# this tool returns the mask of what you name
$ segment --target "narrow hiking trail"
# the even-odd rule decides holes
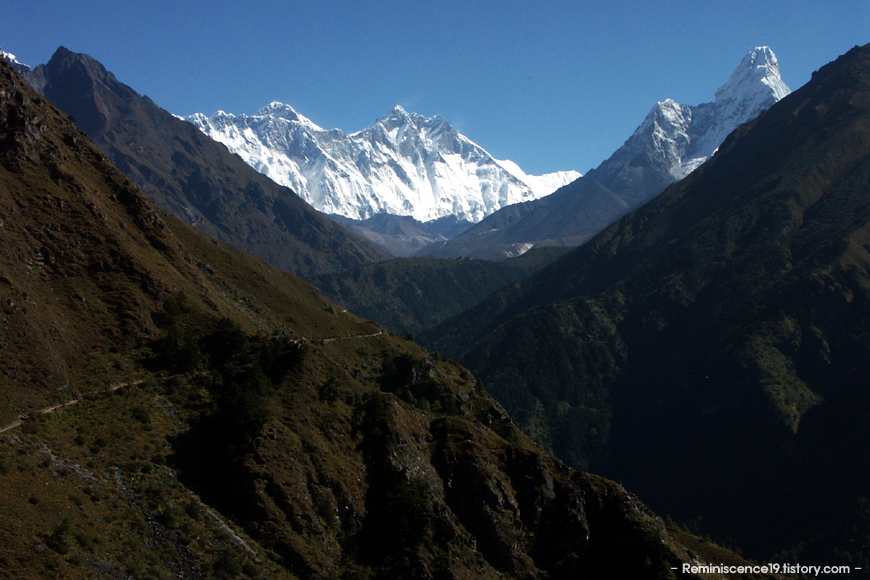
[[[105,392],[114,392],[126,386],[136,386],[143,383],[145,379],[140,379],[130,382],[121,382],[112,384],[105,388],[96,390],[86,395],[80,395],[75,398],[37,410],[30,414],[20,414],[17,419],[3,426],[0,426],[0,433],[4,433],[19,427],[32,417],[38,414],[49,414],[76,404],[85,397],[93,396]],[[311,339],[304,337],[294,342],[298,344],[305,344],[320,341],[324,343],[343,340],[362,339],[370,339],[383,335],[383,330],[374,333],[361,335],[352,335],[328,337],[319,339]]]
[[[374,338],[383,335],[383,331],[379,331],[371,334],[361,335],[351,335],[334,337],[326,338],[322,338],[323,342],[333,342],[341,340],[361,339]]]
[[[50,414],[57,410],[65,408],[74,405],[87,396],[93,396],[103,392],[114,392],[126,386],[134,386],[144,383],[144,378],[130,382],[121,382],[110,385],[108,387],[91,392],[89,395],[80,395],[73,399],[37,410],[30,415],[23,414],[19,415],[17,419],[4,426],[0,427],[0,433],[7,432],[20,426],[34,415],[39,414]]]

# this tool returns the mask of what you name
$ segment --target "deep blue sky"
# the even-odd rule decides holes
[[[321,126],[351,132],[364,128],[398,104],[427,116],[439,114],[498,158],[510,158],[531,174],[572,168],[584,172],[600,163],[626,140],[655,103],[668,97],[693,105],[710,101],[744,55],[757,45],[769,45],[777,55],[785,82],[794,90],[809,80],[811,73],[857,44],[870,43],[870,3],[866,0],[799,1],[662,2],[474,1],[448,2],[313,0],[303,2],[255,1],[0,0],[0,46],[28,65],[45,64],[59,45],[94,56],[124,82],[172,113],[254,113],[275,99],[289,104]]]

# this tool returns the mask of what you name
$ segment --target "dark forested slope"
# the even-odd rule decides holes
[[[395,332],[407,331],[416,334],[472,307],[497,290],[526,278],[568,251],[564,248],[545,248],[528,252],[520,257],[497,261],[470,259],[404,258],[363,265],[344,272],[320,275],[311,280],[327,297],[361,316],[377,321]]]
[[[708,529],[765,555],[821,535],[836,541],[841,554],[867,554],[859,532],[840,533],[870,495],[870,465],[864,452],[869,444],[870,393],[866,385],[870,345],[870,47],[854,49],[814,74],[810,82],[728,138],[712,161],[528,281],[495,296],[423,337],[433,348],[460,356],[532,434],[549,444],[563,458],[614,477],[639,490],[656,508],[686,519],[702,518]]]

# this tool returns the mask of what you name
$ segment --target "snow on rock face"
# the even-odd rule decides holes
[[[699,115],[700,122],[696,128],[698,135],[694,140],[693,147],[689,152],[689,161],[695,161],[696,166],[711,156],[728,135],[740,125],[757,117],[765,110],[789,94],[791,90],[781,79],[777,58],[769,47],[759,47],[750,52],[741,62],[727,82],[716,91],[714,103],[696,107],[700,111],[706,109],[706,115]],[[682,176],[687,175],[690,171],[682,171]]]
[[[680,180],[708,159],[731,132],[739,126],[755,118],[792,91],[781,79],[777,58],[769,47],[758,47],[745,56],[726,83],[716,91],[714,102],[693,106],[681,104],[669,99],[656,105],[636,131],[614,155],[601,166],[604,171],[615,171],[627,161],[645,152],[651,163],[662,166],[674,181]]]
[[[745,57],[727,82],[717,90],[715,97],[717,103],[725,103],[731,101],[745,101],[760,105],[777,101],[788,95],[791,91],[787,85],[782,81],[777,58],[771,49],[765,46],[756,48]]]
[[[0,58],[4,58],[11,64],[13,68],[19,72],[25,72],[33,70],[30,66],[19,62],[14,54],[9,53],[0,48]]]
[[[318,210],[363,220],[379,213],[411,216],[423,222],[451,215],[475,222],[504,206],[545,196],[579,177],[580,173],[568,171],[539,176],[528,176],[513,163],[495,160],[483,149],[459,133],[442,117],[427,117],[406,111],[399,106],[367,128],[347,136],[340,130],[324,130],[285,104],[274,102],[255,115],[233,115],[220,111],[211,117],[195,114],[185,118],[214,139],[222,143],[256,169],[281,184],[292,188]]]

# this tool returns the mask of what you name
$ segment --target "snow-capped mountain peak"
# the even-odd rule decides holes
[[[650,165],[661,167],[672,182],[683,178],[713,155],[726,136],[740,125],[755,118],[791,91],[781,78],[778,62],[770,47],[757,47],[745,56],[727,81],[715,92],[715,101],[695,106],[680,104],[671,99],[658,103],[635,132],[613,156],[602,164],[601,171],[614,175],[624,169],[626,161],[645,154]]]
[[[392,118],[412,120],[412,116],[400,105],[397,103],[386,118]]]
[[[766,46],[756,48],[746,55],[733,73],[729,80],[716,91],[715,98],[716,102],[739,99],[748,100],[754,98],[765,100],[772,98],[776,101],[780,100],[791,92],[789,88],[783,81],[781,77],[778,61],[772,50]]]
[[[757,117],[764,111],[790,93],[791,89],[782,80],[776,56],[769,47],[763,46],[754,49],[744,57],[727,82],[716,91],[714,103],[697,107],[695,137],[688,157],[690,161],[689,165],[681,170],[677,175],[685,175],[712,155],[727,136],[740,125]]]
[[[326,131],[285,104],[274,102],[255,115],[233,115],[220,112],[209,118],[201,114],[192,115],[186,119],[242,157],[248,163],[277,182],[291,187],[318,210],[363,220],[379,213],[411,216],[423,222],[451,215],[464,220],[475,222],[506,205],[543,197],[580,176],[574,171],[535,176],[508,169],[480,147],[454,129],[442,116],[428,117],[407,111],[399,105],[366,129],[347,135],[339,130]]]
[[[278,101],[274,101],[254,115],[256,117],[266,117],[276,119],[282,119],[291,123],[297,123],[313,131],[323,131],[325,130],[303,115],[298,112],[290,105]],[[230,119],[235,117],[226,113],[222,113]]]

